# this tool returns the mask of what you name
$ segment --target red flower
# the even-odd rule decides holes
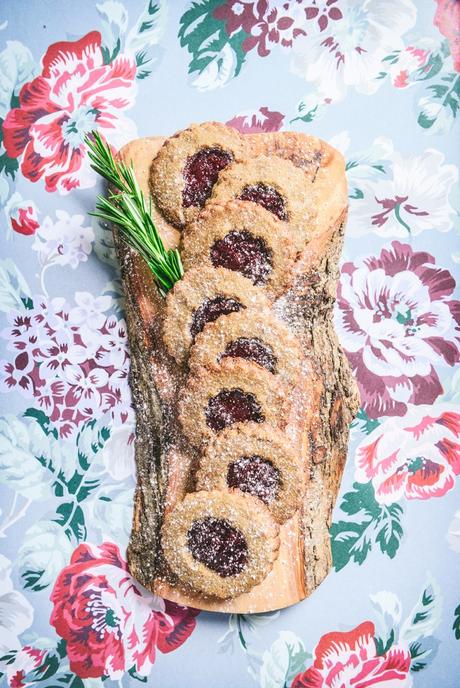
[[[44,177],[47,190],[65,193],[76,187],[91,186],[94,182],[92,176],[88,177],[89,166],[86,159],[83,140],[86,133],[95,128],[102,128],[107,139],[113,143],[117,129],[123,130],[123,122],[120,122],[119,111],[125,109],[133,103],[136,69],[135,61],[131,56],[119,55],[110,65],[103,65],[100,32],[92,31],[78,41],[55,43],[49,47],[42,61],[42,74],[22,87],[19,97],[20,105],[8,113],[3,125],[4,143],[8,157],[17,158],[23,154],[21,170],[25,177],[34,182]]]
[[[9,216],[12,229],[18,233],[28,236],[35,234],[40,225],[37,216],[37,209],[35,205],[32,201],[24,200],[19,193],[15,192],[5,206],[5,213]]]
[[[412,683],[409,673],[411,658],[408,649],[396,646],[391,647],[384,655],[378,656],[374,639],[375,631],[373,622],[367,621],[349,632],[334,632],[325,634],[315,648],[313,665],[294,679],[291,688],[368,688],[379,685],[387,687],[410,687]]]
[[[356,481],[365,483],[372,480],[377,501],[384,504],[390,504],[404,497],[408,499],[425,499],[442,496],[454,487],[456,478],[460,473],[460,409],[450,404],[439,404],[432,406],[411,406],[405,416],[389,418],[372,431],[358,447],[356,451]]]
[[[315,0],[313,0],[313,4],[305,9],[306,18],[308,20],[316,18],[320,32],[326,29],[330,20],[335,21],[341,19],[343,16],[341,10],[337,7],[332,6],[338,1],[336,0],[326,0],[325,4],[323,4],[322,10],[318,7]]]
[[[50,598],[54,605],[50,621],[59,635],[67,641],[67,651],[71,670],[82,678],[108,676],[114,680],[133,667],[140,675],[148,675],[154,662],[156,647],[162,652],[170,652],[183,644],[195,628],[198,610],[189,609],[159,598],[146,591],[131,577],[116,545],[107,541],[99,547],[83,543],[74,551],[69,565],[61,571]]]

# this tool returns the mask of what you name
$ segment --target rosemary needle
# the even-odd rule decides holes
[[[132,165],[129,166],[123,162],[115,160],[109,146],[103,140],[97,131],[93,131],[84,138],[89,150],[88,154],[91,161],[91,166],[99,175],[103,177],[116,192],[110,192],[107,197],[100,195],[98,197],[95,211],[89,214],[115,225],[120,229],[122,239],[143,257],[151,269],[160,292],[164,296],[183,275],[183,267],[178,249],[166,249],[151,216],[151,202],[147,205],[146,199],[137,182]]]

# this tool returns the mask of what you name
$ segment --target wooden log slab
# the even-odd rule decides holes
[[[315,183],[322,200],[315,236],[309,243],[297,263],[295,284],[275,305],[275,309],[298,336],[305,357],[303,371],[296,388],[292,390],[293,408],[286,432],[302,449],[308,481],[302,509],[280,529],[280,552],[272,570],[265,580],[249,592],[227,600],[218,600],[187,592],[167,570],[161,555],[160,531],[164,515],[186,492],[194,489],[193,476],[199,456],[182,438],[175,411],[178,392],[184,383],[184,375],[165,353],[160,337],[160,324],[164,305],[147,265],[115,235],[125,296],[125,308],[131,355],[130,379],[136,418],[136,457],[137,475],[132,532],[128,553],[129,571],[145,586],[164,598],[200,609],[236,613],[264,612],[289,606],[309,596],[326,576],[331,566],[331,551],[328,531],[347,453],[348,427],[358,408],[357,389],[333,328],[332,315],[346,215],[346,187],[343,159],[334,149],[321,142],[325,153],[315,175]],[[150,195],[148,179],[151,162],[164,141],[162,137],[149,137],[132,141],[119,152],[120,159],[133,164],[138,181],[146,196]],[[152,215],[167,247],[178,246],[181,234],[152,206]],[[290,146],[292,134],[270,134],[271,155],[284,155],[284,146]],[[306,148],[317,150],[316,139],[305,137]],[[250,135],[257,152],[263,135]]]

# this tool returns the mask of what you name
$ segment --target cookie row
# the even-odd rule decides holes
[[[182,132],[167,141],[152,165],[151,179],[155,200],[167,217],[179,226],[184,225],[181,251],[186,273],[167,298],[162,336],[168,351],[180,366],[188,364],[189,375],[178,405],[178,414],[186,438],[202,452],[194,493],[190,493],[166,517],[162,533],[162,549],[172,570],[196,590],[220,597],[236,596],[262,581],[270,571],[278,549],[278,525],[288,520],[299,507],[304,485],[303,461],[283,433],[290,411],[290,395],[297,382],[303,359],[296,338],[274,314],[271,302],[286,291],[293,280],[293,267],[299,251],[315,232],[313,178],[319,164],[319,154],[301,169],[288,160],[289,146],[270,155],[246,159],[242,137],[225,127],[208,124]]]

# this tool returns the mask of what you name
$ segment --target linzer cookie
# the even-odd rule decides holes
[[[356,388],[332,327],[332,307],[347,205],[345,168],[342,156],[325,142],[293,131],[244,136],[224,125],[209,122],[191,126],[168,139],[145,139],[126,148],[120,157],[133,163],[140,189],[148,189],[163,221],[156,226],[148,217],[149,202],[137,198],[138,190],[133,188],[127,208],[137,203],[143,223],[141,252],[149,266],[119,243],[132,357],[131,380],[136,411],[138,484],[129,558],[130,572],[155,593],[178,603],[205,609],[239,613],[262,612],[287,606],[309,595],[325,576],[331,564],[329,524],[347,449],[348,426],[357,408]],[[137,219],[130,218],[130,231]]]
[[[272,213],[258,204],[236,200],[224,204],[208,202],[196,220],[188,225],[184,231],[182,239],[181,255],[186,270],[196,265],[198,262],[216,267],[222,267],[240,273],[252,281],[253,285],[265,287],[269,296],[281,295],[293,281],[293,267],[297,254],[296,242],[292,239],[289,227]]]
[[[277,380],[290,389],[296,387],[302,362],[301,350],[295,337],[286,324],[281,321],[268,309],[252,308],[236,312],[207,325],[197,337],[191,349],[189,364],[191,370],[202,367],[215,371],[226,358],[232,358],[249,360],[273,374]]]
[[[194,446],[199,447],[224,428],[239,422],[267,423],[280,427],[285,426],[290,405],[289,399],[286,395],[287,390],[279,384],[271,373],[252,362],[241,359],[230,359],[226,358],[214,372],[204,368],[194,370],[189,376],[180,397],[178,407],[182,428],[189,442]]]
[[[262,581],[271,570],[279,548],[278,527],[270,512],[260,500],[250,495],[235,491],[192,492],[166,516],[162,531],[162,548],[164,556],[171,569],[185,585],[208,596],[223,598],[233,597],[249,590]]]
[[[250,308],[268,308],[267,296],[252,284],[250,280],[237,273],[223,269],[203,266],[186,272],[184,278],[177,283],[166,298],[166,309],[163,327],[163,338],[169,353],[180,363],[185,361],[192,343],[207,324],[231,313]]]
[[[218,123],[207,123],[203,125],[194,125],[184,130],[167,140],[152,163],[150,174],[150,183],[153,197],[163,214],[175,225],[180,227],[195,217],[210,195],[220,171],[236,160],[244,158],[244,145],[238,133],[232,129]]]
[[[285,223],[293,243],[297,250],[301,250],[312,236],[314,229],[316,205],[314,189],[304,170],[297,167],[289,160],[278,157],[262,156],[242,162],[236,162],[221,173],[211,195],[211,200],[223,203],[233,200],[249,201],[260,205],[281,221]]]
[[[266,504],[277,521],[284,524],[299,509],[306,482],[307,457],[301,457],[284,433],[266,423],[261,424],[247,423],[234,425],[222,431],[208,446],[200,461],[200,468],[197,474],[197,489],[212,490],[234,488],[257,497]]]

